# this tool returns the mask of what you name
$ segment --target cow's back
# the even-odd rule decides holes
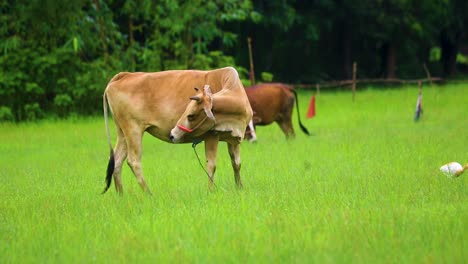
[[[288,85],[279,83],[265,83],[246,88],[246,93],[250,102],[254,115],[254,123],[260,125],[267,125],[276,121],[284,115],[287,110],[291,107],[294,102],[294,96],[291,91],[292,87]]]
[[[226,93],[238,96],[241,101],[243,95],[248,105],[248,103],[246,95],[235,68],[230,67],[209,71],[187,70],[176,70],[157,72],[134,72],[136,73],[123,72],[118,74],[112,78],[107,87],[105,93],[114,116],[114,119],[122,124],[129,124],[140,128],[165,141],[170,142],[169,135],[170,131],[175,125],[177,121],[184,111],[190,101],[190,97],[195,95],[194,87],[202,88],[205,85],[209,85],[212,90],[213,94],[220,93]]]

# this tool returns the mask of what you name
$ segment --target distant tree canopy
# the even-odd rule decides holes
[[[247,36],[252,38],[256,75],[260,77],[262,72],[269,72],[275,81],[298,83],[350,78],[352,61],[359,62],[359,77],[419,77],[424,75],[422,64],[426,64],[434,75],[450,76],[466,69],[467,60],[458,51],[467,44],[468,20],[468,1],[460,0],[429,1],[425,0],[320,0],[312,1],[278,0],[106,0],[71,0],[67,1],[49,0],[0,0],[0,120],[32,120],[48,116],[89,115],[101,111],[101,96],[107,82],[115,74],[121,71],[156,71],[174,69],[210,69],[229,65],[237,67],[243,77],[247,79],[248,59]]]

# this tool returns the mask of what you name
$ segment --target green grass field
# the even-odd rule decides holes
[[[316,99],[317,117],[305,120],[305,116],[311,92],[300,91],[301,114],[304,122],[313,135],[307,138],[300,130],[294,112],[296,139],[288,141],[276,125],[257,128],[258,141],[255,145],[243,142],[241,149],[243,190],[236,189],[225,142],[219,149],[216,177],[217,191],[208,192],[208,181],[194,154],[190,144],[172,145],[144,135],[143,170],[153,196],[149,197],[142,192],[128,166],[123,166],[124,196],[120,197],[113,188],[102,196],[108,153],[103,118],[18,124],[0,124],[0,263],[309,263],[464,263],[468,258],[468,172],[453,180],[439,173],[439,166],[451,161],[468,163],[468,85],[448,85],[423,88],[423,117],[417,124],[413,119],[418,90],[409,86],[383,90],[367,89],[358,91],[354,104],[350,92],[322,92]],[[203,143],[196,148],[199,154],[204,156]]]

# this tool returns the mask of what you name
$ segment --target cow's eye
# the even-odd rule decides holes
[[[189,121],[193,121],[195,118],[196,117],[195,114],[189,114],[187,117],[187,118]]]

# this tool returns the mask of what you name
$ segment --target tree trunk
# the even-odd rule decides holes
[[[343,29],[342,34],[342,43],[341,48],[342,46],[342,69],[343,79],[350,79],[352,74],[352,70],[351,65],[352,65],[351,54],[351,33],[349,29],[345,26]]]
[[[195,60],[195,54],[193,50],[193,38],[192,34],[191,27],[188,27],[188,29],[186,33],[186,37],[187,53],[187,58],[186,62],[187,68],[192,68],[193,63]]]
[[[396,50],[394,46],[391,42],[386,42],[382,47],[382,52],[381,57],[382,55],[382,61],[383,73],[385,78],[390,79],[396,78]]]
[[[454,38],[451,38],[448,34],[447,30],[444,30],[441,34],[440,40],[441,50],[441,61],[443,68],[443,76],[448,77],[456,72],[456,58],[458,53],[460,38],[460,33],[456,33]]]
[[[94,0],[94,3],[96,8],[96,12],[99,29],[98,28],[99,31],[101,42],[102,47],[104,54],[105,59],[107,59],[108,55],[108,49],[106,41],[105,30],[100,13],[101,7],[100,9],[100,4],[99,0]]]
[[[136,64],[134,54],[134,49],[133,51],[134,45],[134,41],[133,27],[134,29],[132,17],[130,14],[129,19],[128,25],[129,35],[129,45],[130,57],[131,71],[135,71],[136,69]]]
[[[394,45],[391,44],[393,43],[389,43],[389,47],[387,55],[387,74],[386,78],[396,78],[396,51]]]

